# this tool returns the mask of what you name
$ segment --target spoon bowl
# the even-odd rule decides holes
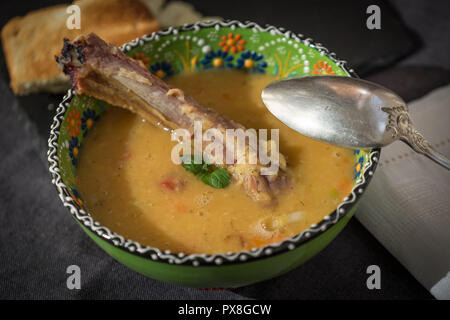
[[[406,143],[417,152],[423,154],[449,170],[450,162],[446,157],[436,151],[412,125],[408,112],[407,106],[403,99],[390,90],[372,82],[355,78],[336,76],[309,76],[311,77],[292,78],[271,83],[262,91],[262,100],[270,112],[286,125],[304,135],[331,144],[355,149],[383,147],[397,140],[401,140]]]

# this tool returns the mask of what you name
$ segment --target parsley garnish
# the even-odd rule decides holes
[[[181,157],[182,165],[187,171],[192,173],[195,175],[205,183],[215,188],[224,188],[228,186],[230,182],[230,177],[227,169],[210,164],[205,163],[202,159],[202,164],[194,164],[194,155],[187,155]]]

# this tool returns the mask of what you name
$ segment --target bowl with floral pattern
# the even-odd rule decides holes
[[[57,108],[50,131],[48,158],[52,181],[63,204],[82,228],[98,245],[119,262],[151,278],[192,287],[239,287],[274,277],[284,273],[302,264],[323,249],[344,227],[355,212],[357,203],[374,173],[380,154],[380,149],[354,151],[354,174],[352,191],[338,206],[318,223],[312,225],[301,233],[280,242],[249,250],[224,254],[182,254],[165,251],[128,239],[96,221],[85,207],[82,196],[76,182],[77,164],[86,135],[101,117],[106,108],[106,103],[87,96],[77,95],[70,89]],[[284,29],[271,26],[261,26],[253,22],[224,21],[220,22],[202,22],[152,33],[120,47],[130,57],[140,60],[155,75],[164,79],[173,75],[188,72],[200,72],[215,68],[228,68],[241,69],[247,72],[268,73],[279,79],[292,77],[330,75],[357,76],[352,70],[325,47],[311,39]]]

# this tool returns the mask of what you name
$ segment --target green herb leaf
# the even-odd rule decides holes
[[[195,164],[194,161],[194,156],[188,155],[181,157],[182,165],[186,170],[187,171],[192,173],[196,175],[203,171],[203,163],[201,164]]]
[[[216,169],[212,172],[206,175],[201,178],[203,182],[215,188],[224,188],[228,186],[230,182],[230,177],[228,172],[227,169],[221,167]]]
[[[230,182],[230,177],[227,169],[210,164],[205,163],[203,160],[201,164],[194,164],[194,155],[187,155],[181,157],[182,165],[187,171],[192,173],[195,175],[205,183],[215,188],[224,188],[228,186]]]

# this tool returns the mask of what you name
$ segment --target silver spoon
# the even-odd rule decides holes
[[[383,147],[397,140],[407,143],[413,150],[426,156],[446,168],[450,170],[450,162],[448,158],[436,151],[412,125],[406,104],[397,94],[381,86],[368,81],[348,77],[330,76],[315,76],[311,77],[293,78],[270,83],[262,92],[262,100],[271,113],[289,127],[306,136],[335,145],[351,148],[368,148]]]

